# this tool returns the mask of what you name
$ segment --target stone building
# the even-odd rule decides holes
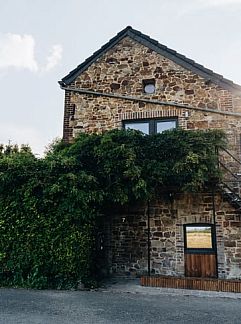
[[[227,133],[230,151],[223,152],[221,164],[229,175],[228,182],[224,182],[216,193],[177,194],[168,196],[146,205],[128,208],[114,212],[108,220],[108,235],[105,242],[108,250],[109,269],[110,273],[141,274],[148,270],[154,274],[177,276],[185,276],[231,278],[241,278],[241,241],[240,204],[238,187],[239,183],[239,161],[241,126],[241,87],[171,49],[161,44],[131,27],[127,27],[108,42],[60,81],[60,86],[65,92],[64,131],[63,140],[70,142],[79,132],[100,132],[116,128],[132,128],[141,130],[146,134],[158,132],[179,126],[187,130],[198,129],[222,129]]]

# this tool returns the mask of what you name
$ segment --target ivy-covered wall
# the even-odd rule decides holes
[[[114,130],[101,135],[93,134],[82,134],[71,144],[57,143],[50,148],[45,158],[37,160],[26,147],[20,150],[10,147],[0,149],[0,285],[42,288],[50,287],[57,288],[75,287],[81,281],[91,284],[91,278],[96,279],[101,272],[99,265],[105,267],[103,260],[99,263],[98,256],[105,254],[100,235],[100,229],[103,225],[103,219],[109,219],[109,224],[115,221],[114,206],[132,205],[159,197],[161,191],[198,191],[209,186],[210,181],[217,182],[221,175],[217,166],[216,146],[224,145],[224,134],[216,131],[186,131],[178,129],[151,136],[146,136],[139,132]],[[130,232],[127,240],[131,240],[132,235],[139,237],[139,231],[146,231],[144,223]],[[143,248],[146,243],[143,239]]]
[[[241,112],[241,98],[240,87],[175,52],[165,48],[140,33],[128,28],[128,34],[119,33],[117,37],[101,49],[92,61],[88,59],[61,82],[65,90],[64,140],[69,143],[81,133],[100,133],[114,129],[122,129],[125,122],[176,119],[178,127],[189,131],[190,135],[180,136],[181,132],[174,133],[160,137],[160,141],[154,143],[146,137],[135,140],[136,151],[130,150],[128,145],[122,149],[113,147],[113,136],[111,142],[106,137],[101,148],[105,149],[97,165],[105,168],[100,182],[110,191],[104,207],[114,204],[125,204],[132,206],[139,199],[135,212],[119,214],[113,207],[110,215],[107,207],[108,219],[106,224],[108,228],[107,245],[112,247],[108,254],[109,268],[113,273],[124,272],[140,273],[146,270],[147,262],[146,234],[147,236],[146,211],[143,202],[157,197],[159,205],[152,206],[152,262],[153,272],[165,274],[183,274],[184,263],[183,258],[183,234],[177,225],[187,220],[209,222],[211,215],[210,206],[205,206],[202,195],[197,205],[192,193],[204,191],[203,183],[218,176],[210,173],[209,167],[204,162],[208,155],[213,157],[214,145],[210,145],[210,151],[204,151],[193,134],[204,134],[201,130],[223,130],[226,135],[229,149],[236,156],[240,156]],[[222,198],[218,195],[217,218],[219,223],[217,229],[221,229],[218,238],[220,247],[218,251],[219,275],[229,277],[239,277],[239,234],[238,223],[239,211],[235,211],[229,203],[221,203]],[[175,215],[161,198],[164,190],[171,192],[190,192],[188,200],[179,199],[179,204]],[[234,159],[227,155],[223,155],[222,159],[225,165],[235,173],[240,172]],[[155,86],[155,91],[147,94],[143,86],[149,79]],[[102,162],[111,158],[113,162],[113,149],[118,156],[115,168]],[[215,161],[212,157],[210,164],[212,171]],[[121,163],[127,158],[126,167]],[[198,215],[194,207],[201,210]],[[119,141],[127,141],[122,137]],[[108,151],[112,147],[112,154]]]
[[[62,288],[75,287],[80,280],[87,283],[93,274],[93,255],[95,247],[95,234],[94,236],[96,211],[92,204],[99,201],[98,192],[96,192],[94,180],[80,169],[68,159],[54,157],[43,159],[37,159],[28,151],[19,151],[8,147],[0,156],[0,285],[9,286],[16,286],[36,288]]]

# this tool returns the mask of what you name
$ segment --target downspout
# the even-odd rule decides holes
[[[214,232],[214,239],[213,239],[215,243],[216,262],[216,275],[218,279],[218,261],[217,244],[217,238],[216,221],[216,216],[215,199],[215,193],[214,182],[212,185],[212,206],[213,216]]]
[[[147,227],[148,231],[147,233],[148,239],[147,237],[148,243],[147,241],[148,257],[148,276],[152,275],[151,274],[151,266],[150,262],[151,264],[150,255],[151,250],[150,233],[150,203],[148,199],[147,206]]]
[[[216,275],[218,279],[218,261],[217,244],[217,237],[216,220],[216,215],[215,198],[215,183],[213,180],[212,187],[212,207],[213,215],[214,233],[215,246],[216,258]],[[217,169],[220,170],[219,150],[219,149],[216,145],[215,147],[215,153],[217,161]]]

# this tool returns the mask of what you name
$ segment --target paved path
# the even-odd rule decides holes
[[[110,285],[105,289],[97,291],[41,291],[18,289],[0,289],[0,324],[38,324],[62,324],[79,323],[83,324],[90,323],[110,324],[133,323],[143,324],[152,323],[163,323],[167,324],[172,323],[196,323],[205,324],[214,323],[241,324],[241,301],[237,295],[228,297],[215,295],[206,296],[202,294],[194,296],[191,291],[188,296],[184,294],[183,291],[163,290],[154,288],[140,287],[134,282],[129,282],[131,283]]]

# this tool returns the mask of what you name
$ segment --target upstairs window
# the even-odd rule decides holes
[[[155,83],[155,79],[145,79],[147,80],[143,80],[143,89],[144,93],[149,94],[154,94],[156,90]]]
[[[149,122],[150,121],[140,122],[136,121],[132,121],[130,122],[124,122],[124,127],[125,129],[129,129],[138,130],[144,133],[145,134],[150,134],[149,127],[150,129]]]
[[[177,119],[150,119],[146,120],[137,120],[125,121],[123,122],[124,128],[125,129],[131,129],[138,130],[148,135],[150,134],[154,134],[161,133],[166,130],[172,129],[177,127]]]

